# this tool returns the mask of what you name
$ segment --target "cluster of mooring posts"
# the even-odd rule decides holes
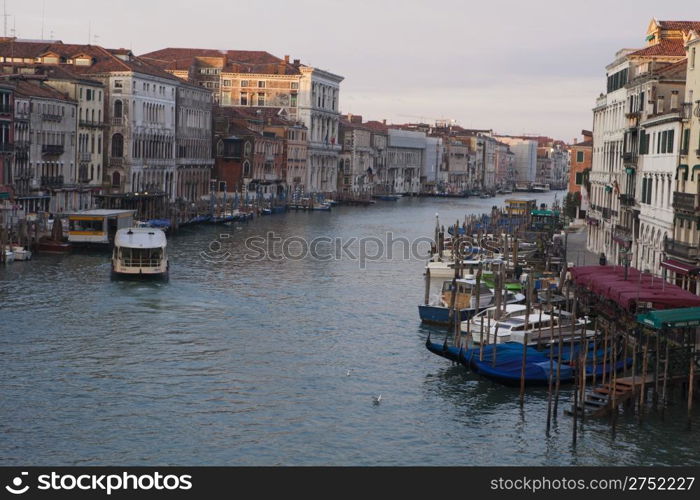
[[[572,419],[572,440],[575,445],[580,428],[588,418],[609,417],[614,435],[620,411],[632,412],[641,422],[649,411],[658,411],[662,418],[674,398],[683,397],[687,402],[687,423],[690,427],[697,373],[700,314],[700,297],[679,287],[629,267],[600,265],[576,267],[566,261],[567,236],[558,207],[536,207],[534,200],[508,200],[505,210],[494,207],[489,215],[470,216],[446,229],[436,222],[433,255],[425,269],[425,296],[419,310],[422,322],[445,327],[448,331],[434,342],[430,333],[425,346],[432,352],[491,380],[518,388],[520,405],[524,406],[526,386],[547,386],[546,434],[560,411],[560,401],[563,390],[571,390],[571,408],[562,408]],[[431,302],[431,282],[438,278],[441,282],[439,297]]]

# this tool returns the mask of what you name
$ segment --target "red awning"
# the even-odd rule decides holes
[[[611,266],[576,266],[569,268],[573,280],[576,285],[583,287],[595,294],[606,298],[615,302],[623,308],[629,310],[633,310],[637,303],[651,303],[651,309],[662,309],[692,307],[700,307],[700,297],[673,284],[665,282],[659,278],[630,267],[627,279],[624,278],[624,268],[620,266]]]
[[[692,265],[673,259],[668,259],[661,262],[661,266],[665,268],[678,274],[686,275],[691,274],[696,274],[700,271],[700,267]]]

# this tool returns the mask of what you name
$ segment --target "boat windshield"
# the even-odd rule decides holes
[[[125,267],[154,267],[159,266],[163,257],[163,248],[119,248],[119,258]]]

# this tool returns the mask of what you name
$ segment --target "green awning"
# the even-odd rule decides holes
[[[696,169],[700,169],[700,164],[697,164],[693,166],[691,176],[691,180],[693,180]]]
[[[684,164],[680,164],[677,168],[677,172],[675,178],[676,179],[680,178],[679,177],[679,171],[684,170],[685,172],[685,176],[683,180],[687,180],[688,178],[688,165]]]
[[[636,170],[632,167],[626,167],[625,170],[628,175],[634,175],[636,172]]]
[[[612,186],[610,186],[606,185],[605,188],[605,192],[608,193],[612,192],[613,189]]]
[[[648,41],[650,41],[654,39],[655,38],[655,34],[651,34],[647,36],[645,40]]]
[[[636,315],[636,321],[646,326],[656,329],[667,328],[676,328],[700,326],[700,307],[690,307],[687,308],[660,310],[651,311]]]

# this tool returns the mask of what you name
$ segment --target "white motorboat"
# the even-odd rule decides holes
[[[14,254],[14,261],[22,261],[31,260],[32,255],[31,251],[21,246],[13,246],[12,251]]]
[[[15,258],[15,253],[10,250],[6,248],[5,250],[4,248],[4,263],[7,264],[14,262]]]
[[[479,344],[482,338],[485,344],[493,344],[495,339],[497,343],[513,342],[524,343],[527,338],[527,345],[535,345],[539,343],[547,344],[559,341],[560,335],[563,341],[569,341],[573,335],[575,340],[579,339],[583,329],[585,337],[592,337],[596,332],[584,328],[589,322],[585,319],[579,319],[573,322],[570,314],[563,312],[561,316],[533,311],[529,316],[522,310],[508,314],[497,321],[491,321],[489,325],[485,317],[483,332],[481,326],[481,319],[476,323],[469,325],[474,343]],[[461,329],[466,332],[465,321]]]

